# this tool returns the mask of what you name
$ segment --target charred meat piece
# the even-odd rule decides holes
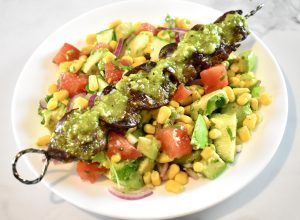
[[[159,59],[164,59],[171,56],[177,48],[178,44],[176,43],[171,43],[169,44],[168,44],[163,47],[162,48],[159,53]]]

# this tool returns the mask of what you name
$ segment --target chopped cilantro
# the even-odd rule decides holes
[[[53,98],[53,94],[49,95],[48,94],[45,98],[45,101],[48,103],[51,98]]]
[[[235,138],[235,135],[234,137],[232,131],[228,126],[226,129],[229,136],[232,142]]]

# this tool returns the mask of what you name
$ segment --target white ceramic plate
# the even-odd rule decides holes
[[[121,200],[111,195],[107,190],[110,183],[104,180],[93,184],[82,182],[74,171],[74,164],[60,165],[55,166],[51,165],[46,176],[43,181],[51,190],[69,202],[89,211],[112,217],[132,219],[156,219],[169,218],[188,214],[205,209],[227,198],[238,191],[258,175],[271,159],[280,143],[285,128],[288,109],[286,88],[282,73],[274,57],[262,42],[252,34],[243,44],[242,49],[251,48],[258,57],[257,77],[261,79],[266,89],[273,97],[273,104],[262,109],[262,113],[264,118],[263,122],[254,133],[250,142],[245,144],[242,152],[235,163],[222,175],[214,181],[190,181],[184,193],[177,195],[167,193],[163,186],[156,188],[153,195],[142,200],[132,201]],[[16,86],[12,107],[12,121],[15,136],[19,150],[33,146],[37,137],[47,132],[40,124],[40,119],[37,113],[38,102],[46,93],[47,85],[55,81],[55,74],[57,68],[50,60],[65,41],[82,47],[86,34],[94,33],[104,29],[109,22],[118,19],[130,21],[145,21],[156,24],[161,24],[167,14],[174,16],[190,18],[193,23],[208,23],[214,21],[221,13],[213,9],[198,4],[174,0],[165,0],[163,1],[127,1],[98,8],[75,19],[63,26],[44,41],[29,59],[22,72]],[[36,159],[26,160],[34,173],[39,173],[41,167],[40,160]]]

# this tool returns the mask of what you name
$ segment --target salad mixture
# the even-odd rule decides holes
[[[251,139],[251,134],[261,121],[259,110],[262,105],[268,105],[271,101],[270,95],[264,92],[260,81],[255,77],[256,55],[250,50],[237,54],[233,53],[249,33],[246,20],[241,11],[231,11],[226,13],[211,24],[200,24],[192,26],[189,19],[166,17],[164,24],[156,26],[141,22],[136,23],[117,21],[112,22],[107,29],[87,36],[85,48],[80,49],[68,43],[64,44],[53,59],[58,68],[58,79],[56,83],[49,85],[47,96],[41,100],[38,112],[42,118],[41,123],[50,130],[50,134],[39,138],[36,144],[46,147],[48,156],[52,159],[64,162],[77,161],[77,173],[82,180],[94,183],[103,175],[116,184],[109,191],[119,197],[129,199],[141,198],[152,194],[151,189],[164,183],[165,189],[170,192],[178,193],[183,191],[190,177],[195,179],[202,178],[215,179],[235,160],[237,153],[241,151],[241,145]]]

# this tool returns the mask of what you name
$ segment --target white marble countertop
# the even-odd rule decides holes
[[[102,216],[87,212],[76,207],[63,200],[51,192],[42,184],[31,186],[24,185],[15,180],[11,172],[11,160],[17,151],[12,133],[10,117],[12,95],[15,83],[22,69],[28,58],[41,42],[51,33],[65,22],[89,10],[114,1],[104,0],[92,0],[86,1],[78,0],[52,1],[32,0],[21,1],[17,0],[0,0],[0,46],[1,50],[0,59],[1,70],[0,75],[1,102],[0,127],[1,140],[0,167],[0,219],[6,220],[27,219],[70,219],[74,220],[79,219],[91,220],[96,219],[109,219]],[[299,62],[300,40],[300,0],[294,0],[262,1],[265,5],[264,11],[251,19],[250,24],[252,28],[272,50],[283,70],[287,84],[289,99],[289,111],[288,122],[283,141],[273,159],[257,178],[236,194],[219,204],[203,211],[180,219],[199,219],[203,220],[216,219],[244,220],[269,219],[277,220],[286,219],[296,220],[300,218],[300,152],[299,121],[298,117],[300,106],[299,98],[300,94],[299,82],[300,78]],[[258,0],[195,0],[193,1],[212,6],[223,11],[239,8],[248,10],[258,4]]]

